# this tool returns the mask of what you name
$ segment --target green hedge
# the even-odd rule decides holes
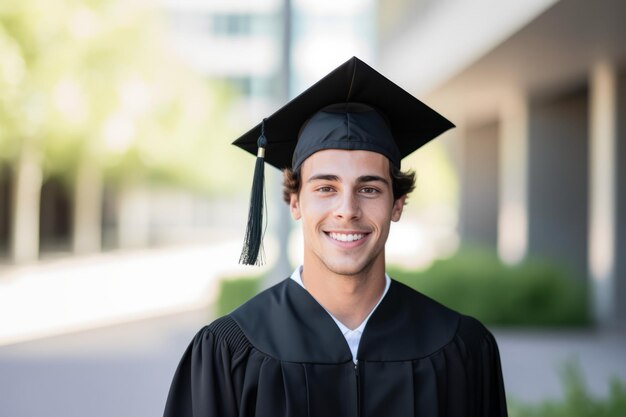
[[[429,269],[420,272],[408,271],[392,267],[387,271],[393,278],[406,284],[458,311],[476,317],[487,325],[510,326],[579,326],[589,324],[589,319],[585,286],[576,277],[570,276],[566,268],[553,262],[535,259],[513,266],[506,266],[499,261],[495,253],[479,249],[464,249],[451,258],[435,262]]]
[[[215,308],[217,317],[219,317],[229,313],[259,292],[261,281],[261,277],[244,277],[240,278],[231,278],[223,280],[220,283],[219,293]]]
[[[388,269],[389,275],[456,310],[475,317],[487,325],[508,326],[579,326],[588,324],[589,320],[585,287],[563,267],[553,262],[533,260],[514,266],[503,265],[492,251],[465,248],[452,258],[438,261],[425,271],[408,271],[393,266]],[[260,287],[260,277],[235,278],[222,281],[217,306],[217,315],[226,314],[257,293]]]
[[[509,400],[509,417],[624,417],[626,413],[626,388],[617,377],[613,377],[610,382],[610,392],[606,398],[596,398],[589,393],[585,384],[583,375],[578,365],[569,361],[560,372],[561,381],[563,386],[564,396],[563,400],[548,400],[536,405],[526,405],[514,400]]]

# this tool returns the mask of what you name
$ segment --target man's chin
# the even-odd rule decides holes
[[[346,264],[340,263],[327,263],[326,266],[328,270],[337,275],[350,276],[357,276],[361,274],[368,269],[366,264],[358,264],[354,262],[351,262]]]

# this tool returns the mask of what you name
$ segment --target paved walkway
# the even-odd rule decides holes
[[[169,385],[178,361],[187,344],[197,329],[208,320],[209,313],[205,311],[197,311],[182,314],[98,329],[0,347],[0,417],[157,417],[162,415]]]
[[[0,265],[0,345],[19,342],[88,329],[114,323],[121,323],[165,315],[205,306],[212,302],[217,293],[216,286],[220,277],[262,273],[264,269],[238,266],[241,244],[239,239],[215,244],[176,246],[154,249],[115,251],[83,256],[69,256],[43,260],[35,264],[18,266]]]
[[[593,394],[601,396],[607,395],[611,376],[615,376],[622,380],[626,388],[626,329],[613,329],[601,331],[587,330],[497,330],[493,331],[499,343],[506,387],[508,395],[520,400],[533,402],[541,399],[552,398],[559,398],[563,395],[559,371],[569,360],[579,364],[589,391]]]
[[[183,351],[197,330],[210,319],[208,310],[197,310],[185,313],[0,347],[0,416],[21,417],[57,416],[62,417],[152,417],[161,415],[172,375]],[[593,393],[606,394],[609,375],[614,374],[626,381],[626,332],[560,331],[559,332],[496,330],[494,332],[499,342],[508,397],[529,401],[558,397],[562,394],[555,367],[568,357],[578,357]]]

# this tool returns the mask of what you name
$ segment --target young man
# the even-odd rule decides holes
[[[358,59],[352,58],[234,143],[258,156],[250,219],[244,261],[254,264],[259,256],[262,204],[261,168],[264,162],[285,170],[285,197],[294,218],[302,223],[304,242],[304,262],[289,278],[257,296],[227,316],[218,319],[197,333],[176,371],[165,410],[165,417],[296,416],[322,417],[379,416],[506,416],[506,403],[497,346],[492,334],[475,319],[464,316],[393,280],[385,274],[385,246],[391,222],[400,219],[408,192],[413,189],[413,174],[400,172],[400,159],[453,125]]]

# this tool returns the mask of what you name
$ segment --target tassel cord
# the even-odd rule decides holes
[[[250,201],[250,205],[244,243],[239,262],[246,265],[254,265],[261,266],[264,262],[264,256],[262,243],[267,226],[264,222],[264,213],[267,218],[267,208],[265,192],[264,175],[264,159],[267,142],[265,135],[265,121],[264,119],[261,128],[261,134],[257,140],[258,149],[253,178]]]

